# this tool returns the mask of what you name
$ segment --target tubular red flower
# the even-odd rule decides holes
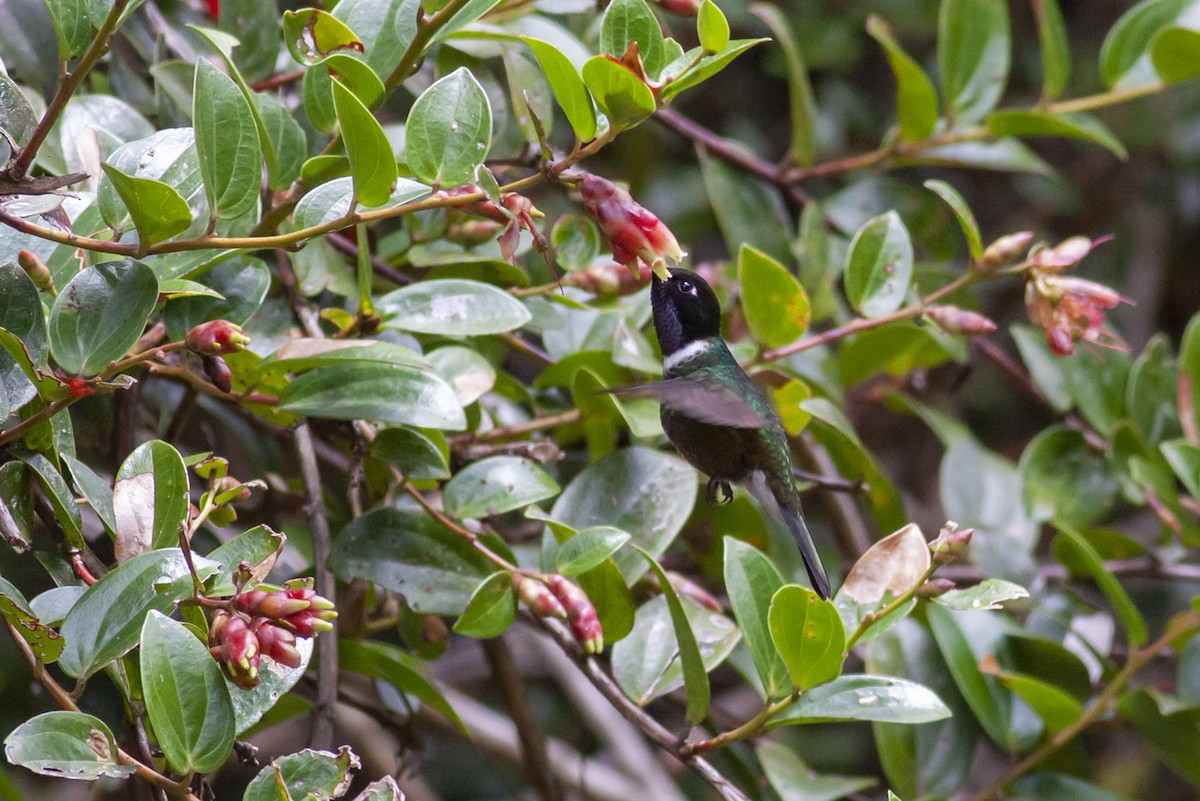
[[[559,574],[550,574],[546,579],[546,585],[564,608],[574,636],[588,654],[599,654],[603,649],[603,631],[594,606],[584,591]]]
[[[584,210],[600,227],[610,241],[614,260],[634,270],[639,258],[664,280],[668,276],[665,258],[678,263],[685,255],[672,232],[651,212],[636,202],[629,193],[610,181],[594,174],[586,174],[579,184],[584,201]]]
[[[203,355],[231,354],[244,350],[250,341],[240,327],[226,320],[213,320],[191,328],[186,337],[186,343],[189,349]]]

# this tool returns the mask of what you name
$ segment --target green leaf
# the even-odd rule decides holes
[[[932,179],[924,182],[925,187],[943,199],[952,210],[967,241],[970,254],[973,260],[979,261],[983,251],[981,236],[978,224],[967,202],[957,190],[949,184],[940,180]]]
[[[243,216],[256,205],[261,187],[263,155],[252,109],[236,82],[203,58],[197,62],[194,90],[193,122],[195,129],[195,145],[207,198],[213,216],[220,219],[235,219]]]
[[[797,279],[779,262],[749,245],[743,245],[738,255],[738,280],[741,287],[742,308],[755,341],[767,348],[779,347],[797,340],[807,331],[811,316],[808,297]]]
[[[1001,690],[995,678],[982,673],[977,665],[983,656],[964,630],[981,616],[959,616],[944,607],[932,605],[925,608],[930,629],[948,669],[965,700],[984,729],[995,742],[1005,744],[1011,742],[1008,723],[1011,712],[1011,698]]]
[[[255,258],[235,257],[212,268],[202,278],[202,283],[222,297],[195,297],[182,299],[168,305],[164,316],[169,336],[175,339],[185,339],[189,330],[195,326],[210,320],[224,319],[236,325],[245,325],[261,307],[270,288],[271,276],[269,268],[260,260]]]
[[[1163,443],[1158,447],[1171,468],[1186,490],[1193,498],[1200,497],[1200,447],[1183,440],[1178,440]]]
[[[371,452],[374,457],[394,464],[407,479],[414,480],[432,480],[450,478],[450,473],[447,455],[431,437],[420,431],[409,428],[387,428],[380,431],[371,444]]]
[[[730,605],[751,655],[768,699],[777,697],[789,689],[788,671],[775,646],[768,623],[772,599],[784,583],[779,571],[767,556],[753,546],[727,535],[724,539],[724,579]]]
[[[635,126],[653,113],[658,108],[653,93],[635,73],[623,64],[609,56],[597,55],[585,62],[581,71],[583,81],[609,119],[610,124],[617,130],[624,130]]]
[[[221,30],[237,36],[240,42],[235,61],[241,72],[254,81],[263,81],[271,76],[278,58],[280,42],[280,27],[279,14],[274,1],[264,2],[260,0],[225,0],[220,4],[219,25]]]
[[[169,444],[158,439],[140,445],[123,462],[115,478],[112,501],[116,538],[116,559],[121,563],[148,550],[178,546],[181,525],[186,521],[189,503],[189,483],[182,456]]]
[[[1126,394],[1126,407],[1129,411],[1130,422],[1147,445],[1154,446],[1166,439],[1178,436],[1182,432],[1178,407],[1179,395],[1179,378],[1176,364],[1165,336],[1160,334],[1153,337],[1134,362],[1129,377]]]
[[[324,183],[305,194],[294,211],[293,220],[298,228],[308,228],[323,225],[346,217],[350,213],[354,197],[354,183],[351,177],[340,177]],[[365,211],[390,208],[427,196],[431,191],[429,186],[404,178],[397,178],[394,190],[384,203],[370,207],[360,207],[359,211]]]
[[[789,263],[792,259],[790,247],[791,226],[784,209],[782,198],[778,190],[711,156],[701,148],[701,164],[705,188],[729,253],[739,253],[743,245],[749,245],[781,263]]]
[[[1023,699],[1045,723],[1048,731],[1057,733],[1075,724],[1083,714],[1084,708],[1081,702],[1063,690],[1050,683],[1037,678],[1017,673],[1012,673],[997,669],[988,671],[994,674],[1001,684]]]
[[[897,40],[891,27],[883,18],[873,15],[867,19],[867,32],[884,48],[889,64],[896,79],[896,104],[901,138],[910,141],[918,141],[926,138],[933,133],[938,117],[937,95],[932,83],[924,71],[903,49]]]
[[[953,589],[933,599],[936,603],[958,611],[981,610],[994,610],[1002,608],[1001,604],[1006,601],[1029,597],[1029,592],[1019,585],[1000,579],[986,579],[979,584],[965,589]]]
[[[1159,31],[1152,39],[1150,53],[1154,69],[1167,85],[1185,81],[1200,75],[1200,32],[1191,28],[1179,26],[1172,26]]]
[[[1035,383],[1046,397],[1052,408],[1059,412],[1065,412],[1071,408],[1072,402],[1060,358],[1055,356],[1049,349],[1042,332],[1027,325],[1013,325],[1009,330],[1028,370]]]
[[[864,332],[843,345],[836,359],[838,374],[846,386],[853,386],[882,371],[897,377],[906,376],[918,368],[935,366],[947,362],[951,357],[945,346],[929,326],[920,326],[908,321],[901,321]]]
[[[473,181],[477,169],[486,159],[491,142],[492,112],[486,93],[467,68],[460,68],[436,82],[420,95],[409,112],[406,128],[406,149],[409,166],[420,181],[445,187],[453,187]]]
[[[443,488],[443,504],[448,515],[461,519],[476,519],[522,508],[531,504],[557,495],[560,489],[557,483],[535,463],[525,458],[513,456],[494,456],[473,463],[457,473]]]
[[[501,289],[480,282],[460,279],[440,279],[419,282],[385,294],[377,300],[377,310],[387,326],[413,332],[438,334],[443,336],[496,334],[518,329],[531,320],[531,314],[523,304]]]
[[[667,66],[670,67],[676,64],[691,64],[694,60],[696,65],[675,77],[660,90],[659,95],[664,103],[670,102],[675,96],[687,89],[702,83],[723,70],[738,56],[753,46],[768,41],[767,39],[732,40],[727,47],[718,53],[704,56],[700,48],[694,48]],[[671,69],[666,69],[664,73],[669,73]]]
[[[38,119],[20,86],[6,75],[0,73],[0,127],[16,145],[20,146],[26,143],[36,127]]]
[[[1152,83],[1159,77],[1150,62],[1149,51],[1156,34],[1175,21],[1190,4],[1190,0],[1145,0],[1129,8],[1111,28],[1102,45],[1099,58],[1101,78],[1110,89],[1119,83],[1130,86]]]
[[[128,258],[118,262],[104,262],[80,271],[60,292],[53,305],[49,321],[50,351],[56,361],[67,373],[90,377],[100,372],[112,361],[120,359],[139,338],[158,299],[158,284],[153,272],[141,262]]]
[[[185,199],[172,187],[148,177],[135,177],[124,173],[110,164],[100,164],[105,174],[113,185],[137,227],[140,240],[147,245],[169,239],[187,229],[192,223],[192,210]]]
[[[330,567],[344,580],[363,578],[403,596],[408,606],[417,613],[457,616],[462,613],[479,583],[494,572],[495,566],[466,539],[448,530],[421,509],[376,508],[356,519],[339,534],[329,561]]]
[[[186,626],[152,610],[145,620],[141,632],[140,669],[146,708],[158,742],[170,764],[180,773],[211,772],[220,767],[231,753],[234,735],[234,710],[229,691],[219,668],[204,644]]]
[[[966,124],[979,121],[995,107],[1004,90],[1010,68],[1010,25],[1007,0],[943,0],[939,16],[938,39],[938,57],[943,94],[953,120]]]
[[[46,0],[45,4],[57,37],[60,61],[65,62],[83,53],[91,43],[94,36],[94,30],[88,12],[88,0]]]
[[[1082,526],[1094,522],[1104,516],[1114,503],[1118,487],[1113,471],[1103,455],[1095,453],[1088,445],[1082,432],[1064,425],[1057,425],[1042,431],[1028,446],[1023,454],[1018,468],[1022,477],[1025,508],[1033,520],[1040,522],[1051,520],[1073,526]]]
[[[1012,136],[1017,137],[1045,136],[1062,137],[1084,140],[1104,147],[1121,159],[1127,158],[1127,152],[1124,146],[1108,128],[1097,118],[1089,114],[1078,112],[1053,113],[1039,110],[998,110],[987,116],[987,126],[990,133],[998,137]]]
[[[298,638],[295,646],[300,655],[300,664],[295,668],[288,668],[272,661],[265,661],[259,671],[259,685],[249,690],[237,686],[225,679],[235,712],[235,729],[238,736],[244,735],[278,705],[282,697],[302,679],[307,670],[313,655],[315,641],[311,638]]]
[[[699,723],[706,716],[710,701],[710,689],[707,671],[697,640],[680,599],[665,572],[653,556],[636,545],[632,548],[644,558],[658,579],[659,587],[666,602],[677,645],[687,699],[686,712],[688,720],[693,723]]]
[[[853,720],[916,724],[940,720],[950,716],[950,711],[934,692],[922,685],[903,679],[862,674],[853,674],[839,677],[804,694],[784,711],[768,719],[766,726],[771,729],[784,725]]]
[[[1031,801],[1130,801],[1126,796],[1110,792],[1073,776],[1059,773],[1040,772],[1021,777],[1011,784],[1015,792]]]
[[[556,100],[578,138],[584,143],[596,137],[597,124],[595,112],[590,95],[578,71],[568,58],[551,43],[528,36],[521,36],[521,41],[528,45],[539,62]]]
[[[351,771],[360,767],[359,758],[346,746],[342,746],[338,753],[308,749],[272,760],[247,786],[242,801],[288,801],[292,799],[323,801],[340,797],[351,782]]]
[[[553,507],[551,517],[577,529],[600,525],[610,525],[629,533],[633,543],[655,556],[662,554],[684,525],[696,499],[695,471],[679,458],[647,448],[631,447],[612,452],[579,473],[564,490]],[[636,553],[621,551],[613,557],[627,583],[632,583],[648,569]]]
[[[42,453],[31,453],[18,449],[12,454],[33,469],[52,506],[57,520],[63,528],[68,544],[81,549],[86,546],[81,533],[82,521],[79,505],[70,489],[55,466]]]
[[[46,321],[39,293],[31,280],[15,262],[7,261],[0,265],[0,327],[21,343],[24,352],[17,351],[24,365],[18,363],[5,347],[0,347],[0,418],[7,418],[9,414],[27,403],[37,395],[37,389],[26,370],[32,371],[36,365],[44,365],[48,350]]]
[[[782,49],[787,70],[791,132],[789,155],[800,166],[811,166],[814,158],[815,129],[817,114],[814,97],[806,66],[787,17],[776,5],[761,2],[750,5],[750,11],[763,20]]]
[[[705,51],[712,53],[723,51],[730,43],[730,28],[728,22],[718,6],[711,0],[704,0],[699,9],[697,22],[698,36],[701,45]]]
[[[620,687],[634,702],[644,706],[651,701],[685,685],[682,662],[676,637],[675,626],[666,597],[660,594],[638,608],[632,632],[612,648],[613,675]],[[713,669],[727,658],[739,639],[737,627],[726,617],[708,610],[689,598],[679,599],[700,652],[705,671]]]
[[[215,584],[207,592],[213,597],[235,594],[236,590],[232,582],[234,575],[243,563],[249,565],[254,575],[263,578],[269,573],[287,541],[285,534],[272,530],[269,526],[259,525],[242,533],[210,552],[206,557],[220,566],[220,572]]]
[[[1075,557],[1083,561],[1092,577],[1109,601],[1122,625],[1130,642],[1134,645],[1140,646],[1145,644],[1148,638],[1148,633],[1145,621],[1125,589],[1104,564],[1103,558],[1081,534],[1068,526],[1057,525],[1060,537],[1055,544],[1074,552]]]
[[[1038,0],[1033,6],[1037,22],[1043,70],[1042,100],[1055,100],[1067,87],[1071,70],[1071,57],[1068,38],[1058,0]]]
[[[40,621],[20,591],[8,581],[0,578],[0,615],[12,625],[12,629],[24,639],[40,662],[46,664],[56,661],[63,650],[64,642],[59,633],[46,622]],[[1,474],[8,464],[0,467]]]
[[[105,222],[115,230],[124,230],[140,221],[151,228],[164,228],[163,222],[156,213],[154,203],[139,198],[136,192],[129,193],[137,205],[138,217],[133,216],[134,208],[126,199],[126,190],[120,190],[117,183],[123,177],[158,182],[173,190],[180,198],[201,208],[203,187],[195,145],[195,134],[192,128],[160,130],[147,137],[123,144],[109,156],[104,167],[106,174],[101,178],[96,205]],[[176,202],[173,216],[182,222],[183,210]],[[193,223],[190,205],[187,212],[188,223],[179,230],[185,230]],[[120,171],[122,175],[115,178],[107,173],[109,169]],[[150,190],[152,195],[165,195],[162,189]]]
[[[603,15],[600,32],[600,47],[601,53],[620,58],[632,43],[637,42],[639,56],[649,77],[656,78],[665,65],[664,38],[659,23],[644,0],[614,0],[608,6]]]
[[[332,82],[332,91],[337,118],[349,159],[355,195],[364,205],[371,206],[381,205],[388,201],[398,174],[395,157],[388,139],[379,123],[359,98],[338,79],[334,78]]]
[[[183,554],[177,549],[149,551],[122,564],[102,577],[83,594],[65,618],[60,630],[67,644],[58,663],[66,674],[84,680],[137,645],[145,615],[150,611],[169,612],[179,600],[193,595],[193,585]]]
[[[578,583],[596,608],[606,643],[616,643],[622,640],[631,632],[634,626],[636,609],[633,597],[621,573],[613,559],[609,558],[577,576]]]
[[[424,674],[424,666],[421,660],[391,644],[374,641],[358,641],[342,639],[338,645],[339,661],[349,670],[389,683],[397,689],[413,696],[442,714],[465,735],[467,731],[464,724],[437,687]]]
[[[565,576],[573,576],[584,573],[606,562],[611,556],[631,539],[628,533],[610,526],[594,526],[578,532],[559,546],[555,552],[554,560],[557,572]]]
[[[255,99],[263,127],[260,134],[265,130],[268,144],[267,150],[275,157],[268,161],[269,175],[269,188],[275,190],[286,190],[297,177],[308,154],[307,142],[304,131],[292,116],[286,106],[273,95],[257,94]]]
[[[855,777],[816,773],[786,744],[770,741],[763,741],[756,746],[755,752],[771,785],[784,801],[835,801],[856,794],[876,784],[877,780],[872,777]]]
[[[1138,731],[1156,756],[1183,776],[1195,787],[1200,787],[1200,738],[1196,738],[1196,723],[1186,714],[1163,714],[1147,689],[1127,693],[1118,701],[1120,716],[1133,722]]]
[[[9,762],[40,774],[60,778],[95,780],[101,777],[127,778],[135,772],[135,767],[119,764],[116,759],[117,747],[113,734],[106,724],[98,718],[80,712],[54,711],[38,715],[21,724],[5,738],[5,755]]]
[[[498,636],[508,629],[514,621],[517,609],[517,604],[512,575],[505,571],[499,571],[489,576],[476,588],[469,601],[466,608],[453,626],[454,631],[465,636],[484,639]]]
[[[438,348],[429,353],[427,359],[436,372],[454,389],[459,403],[465,407],[478,400],[495,387],[497,378],[495,369],[489,361],[477,351],[464,347],[451,345]]]
[[[322,63],[331,55],[341,51],[362,52],[364,46],[353,30],[338,18],[320,9],[305,8],[294,11],[286,11],[283,15],[283,38],[292,57],[303,66],[311,67]]]
[[[868,317],[876,317],[888,314],[900,308],[909,290],[913,273],[913,247],[907,230],[896,211],[890,211],[866,222],[856,233],[850,245],[845,278],[846,294],[852,306]]]
[[[296,414],[333,419],[367,419],[425,427],[460,430],[466,426],[465,416],[452,388],[432,372],[404,365],[369,362],[352,362],[319,367],[292,380],[279,395],[278,409]]]
[[[788,671],[795,688],[804,691],[831,681],[840,674],[845,651],[846,637],[841,618],[832,602],[820,599],[815,592],[798,585],[786,585],[778,590],[772,598],[768,614],[768,623],[772,640]]]
[[[1055,176],[1055,169],[1019,140],[1010,138],[987,142],[963,142],[926,149],[912,157],[897,158],[897,165],[932,165],[1036,174],[1046,176]]]

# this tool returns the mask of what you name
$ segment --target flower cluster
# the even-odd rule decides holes
[[[259,589],[242,592],[234,598],[234,610],[219,610],[212,615],[209,631],[209,650],[233,683],[244,689],[251,689],[259,684],[260,657],[264,656],[290,668],[300,667],[302,659],[296,646],[297,636],[313,637],[320,632],[332,630],[332,621],[336,616],[332,603],[305,586],[269,591]]]
[[[515,255],[522,229],[528,231],[533,238],[533,246],[536,251],[543,253],[548,249],[548,243],[533,220],[544,216],[527,197],[515,192],[505,192],[499,196],[499,205],[487,198],[451,208],[462,213],[485,218],[490,224],[483,225],[464,223],[455,230],[456,235],[469,243],[473,240],[485,241],[503,227],[498,239],[503,259],[511,264],[515,264]],[[482,192],[478,185],[469,184],[436,192],[434,197],[446,198]]]
[[[1131,302],[1109,287],[1089,280],[1061,275],[1061,272],[1074,266],[1103,240],[1092,241],[1084,237],[1071,237],[1053,248],[1046,248],[1033,253],[1026,283],[1026,308],[1031,321],[1043,330],[1050,349],[1058,356],[1069,356],[1074,352],[1077,341],[1120,350],[1128,349],[1123,340],[1106,327],[1106,313],[1122,302]]]
[[[593,174],[585,174],[579,184],[585,212],[597,223],[610,242],[614,260],[635,271],[639,257],[655,274],[665,280],[669,276],[664,257],[678,263],[685,255],[672,232],[657,216],[633,200],[630,193],[608,180]]]
[[[542,617],[557,617],[567,621],[575,638],[588,654],[600,654],[603,649],[603,631],[594,606],[584,591],[559,574],[549,574],[543,581],[529,576],[521,576],[516,582],[518,597],[536,614]]]

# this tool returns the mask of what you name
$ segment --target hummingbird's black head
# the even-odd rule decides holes
[[[720,304],[712,289],[701,277],[690,271],[679,268],[671,268],[669,279],[663,280],[655,275],[651,289],[651,297],[655,328],[663,355],[668,355],[694,341],[718,337],[720,333]]]

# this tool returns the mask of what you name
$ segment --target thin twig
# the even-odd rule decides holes
[[[577,409],[571,409],[554,415],[538,418],[508,426],[501,426],[482,433],[457,435],[448,439],[449,444],[453,447],[470,442],[491,442],[520,436],[531,433],[550,429],[579,422],[581,418],[581,412]]]

